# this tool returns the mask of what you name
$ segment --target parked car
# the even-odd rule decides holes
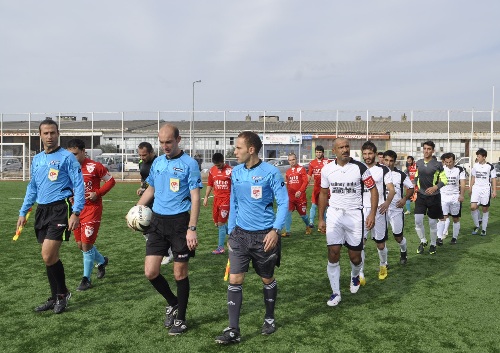
[[[226,159],[225,164],[230,166],[234,168],[236,166],[240,164],[240,163],[237,162],[237,160],[227,160]]]
[[[274,160],[270,160],[267,162],[275,166],[279,169],[281,173],[285,173],[290,167],[290,165],[287,159],[272,159]]]
[[[300,164],[301,166],[305,168],[307,174],[309,171],[309,161],[308,163]]]
[[[496,173],[497,179],[500,179],[500,162],[496,163],[494,165]]]
[[[121,172],[122,170],[122,166],[121,157],[104,156],[100,155],[102,156],[97,156],[94,160],[99,162],[104,165],[104,166],[108,171],[113,172]]]
[[[9,171],[18,171],[22,169],[22,164],[20,160],[16,158],[4,158],[2,159],[2,163],[0,166],[0,172]]]
[[[470,158],[468,157],[462,157],[458,159],[455,164],[456,166],[460,166],[464,168],[466,175],[468,178],[471,169],[470,160]]]
[[[125,161],[125,165],[124,170],[127,172],[135,171],[139,171],[139,157],[129,156],[128,155]]]
[[[93,159],[101,163],[111,172],[121,172],[123,168],[124,172],[135,172],[139,171],[139,158],[137,155],[133,154],[108,153],[104,153]]]

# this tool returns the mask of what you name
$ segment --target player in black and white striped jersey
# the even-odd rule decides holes
[[[485,236],[488,222],[490,201],[492,197],[496,198],[496,173],[495,169],[491,163],[486,162],[487,151],[481,148],[476,152],[477,162],[473,167],[471,171],[471,183],[470,187],[471,199],[471,213],[475,227],[472,233],[474,235],[479,233],[479,205],[481,205],[483,213],[482,218],[482,225],[481,236]]]
[[[366,165],[351,158],[349,141],[344,138],[337,138],[333,145],[333,151],[337,159],[323,167],[321,173],[321,188],[318,205],[319,210],[319,229],[326,234],[328,253],[328,259],[327,272],[332,290],[332,294],[327,302],[327,306],[337,306],[341,300],[340,289],[340,248],[345,245],[348,249],[348,253],[351,263],[351,274],[350,289],[351,293],[356,293],[360,286],[360,279],[359,275],[362,264],[361,253],[363,246],[363,235],[365,227],[370,230],[374,224],[378,201],[378,192],[373,179]],[[370,200],[371,206],[371,213],[365,216],[363,209],[363,199],[362,195],[364,187],[369,189],[371,196]],[[328,204],[326,219],[324,213]]]
[[[407,174],[395,168],[395,163],[397,159],[397,154],[392,150],[387,150],[384,154],[384,164],[391,170],[393,185],[394,183],[395,194],[387,213],[387,223],[390,224],[395,240],[397,241],[400,247],[400,264],[403,265],[407,263],[407,243],[403,233],[404,227],[404,217],[403,208],[408,200],[412,197],[414,190],[413,184]]]
[[[386,246],[386,242],[388,238],[386,215],[395,193],[392,177],[389,169],[385,166],[378,163],[377,147],[373,142],[368,141],[363,144],[361,149],[363,158],[366,165],[369,169],[374,180],[378,191],[378,202],[374,228],[370,231],[365,229],[364,236],[364,243],[366,243],[369,231],[371,234],[371,238],[375,241],[379,257],[379,270],[378,279],[383,280],[388,276],[387,267],[387,258],[388,250]],[[364,200],[363,202],[365,213],[370,213],[370,200],[371,196],[369,191],[365,188],[363,195]],[[362,252],[363,266],[360,275],[360,282],[362,286],[366,284],[364,273],[365,251],[365,245]]]
[[[451,215],[453,219],[453,234],[451,244],[456,244],[460,228],[460,222],[462,203],[464,199],[466,179],[465,170],[460,166],[455,166],[455,155],[452,153],[444,153],[441,157],[443,164],[443,168],[447,178],[448,184],[441,188],[441,201],[444,219],[442,219],[438,222],[437,229],[437,245],[443,245],[443,240],[444,232],[447,231],[449,224],[449,215]]]

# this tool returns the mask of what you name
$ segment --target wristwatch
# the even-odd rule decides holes
[[[195,231],[196,231],[197,227],[195,226],[188,226],[188,230]]]
[[[276,228],[271,229],[273,230],[279,235],[281,232],[281,230]]]
[[[73,214],[79,217],[80,215],[80,211],[77,211],[73,212]]]

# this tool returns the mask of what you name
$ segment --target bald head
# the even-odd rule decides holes
[[[333,151],[337,158],[337,164],[342,165],[347,164],[350,160],[350,147],[349,140],[345,138],[340,137],[335,139],[333,146]]]
[[[341,137],[339,137],[334,140],[333,148],[336,148],[337,145],[341,143],[347,142],[347,143],[349,142],[347,138]]]
[[[159,130],[158,134],[158,138],[160,145],[168,159],[178,156],[181,151],[179,147],[179,142],[180,144],[181,139],[178,128],[171,124],[164,124]]]
[[[173,133],[174,137],[177,138],[180,136],[179,129],[174,125],[169,123],[165,123],[167,124],[162,125],[159,131],[159,135],[161,133],[169,133],[167,134]]]

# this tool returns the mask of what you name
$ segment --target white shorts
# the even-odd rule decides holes
[[[476,187],[476,185],[473,185],[472,190],[470,201],[472,203],[477,203],[480,205],[489,207],[490,205],[491,191],[491,187]]]
[[[394,235],[402,235],[404,227],[404,218],[403,209],[401,208],[396,208],[392,209],[389,209],[387,215],[387,224],[391,226],[392,231]]]
[[[376,242],[381,243],[387,240],[387,222],[385,214],[380,214],[377,209],[375,219],[375,223],[374,227],[370,230],[365,229],[364,234],[364,239],[368,239],[368,234],[371,233],[371,238]],[[372,208],[368,207],[364,208],[364,212],[367,216],[370,212]]]
[[[361,251],[363,246],[362,238],[365,227],[365,220],[362,209],[352,209],[346,210],[333,207],[330,206],[327,211],[326,232],[326,237],[327,245],[346,245],[349,249]]]
[[[441,195],[441,201],[443,213],[444,216],[450,215],[455,217],[460,216],[461,212],[461,204],[458,200],[459,195]]]

